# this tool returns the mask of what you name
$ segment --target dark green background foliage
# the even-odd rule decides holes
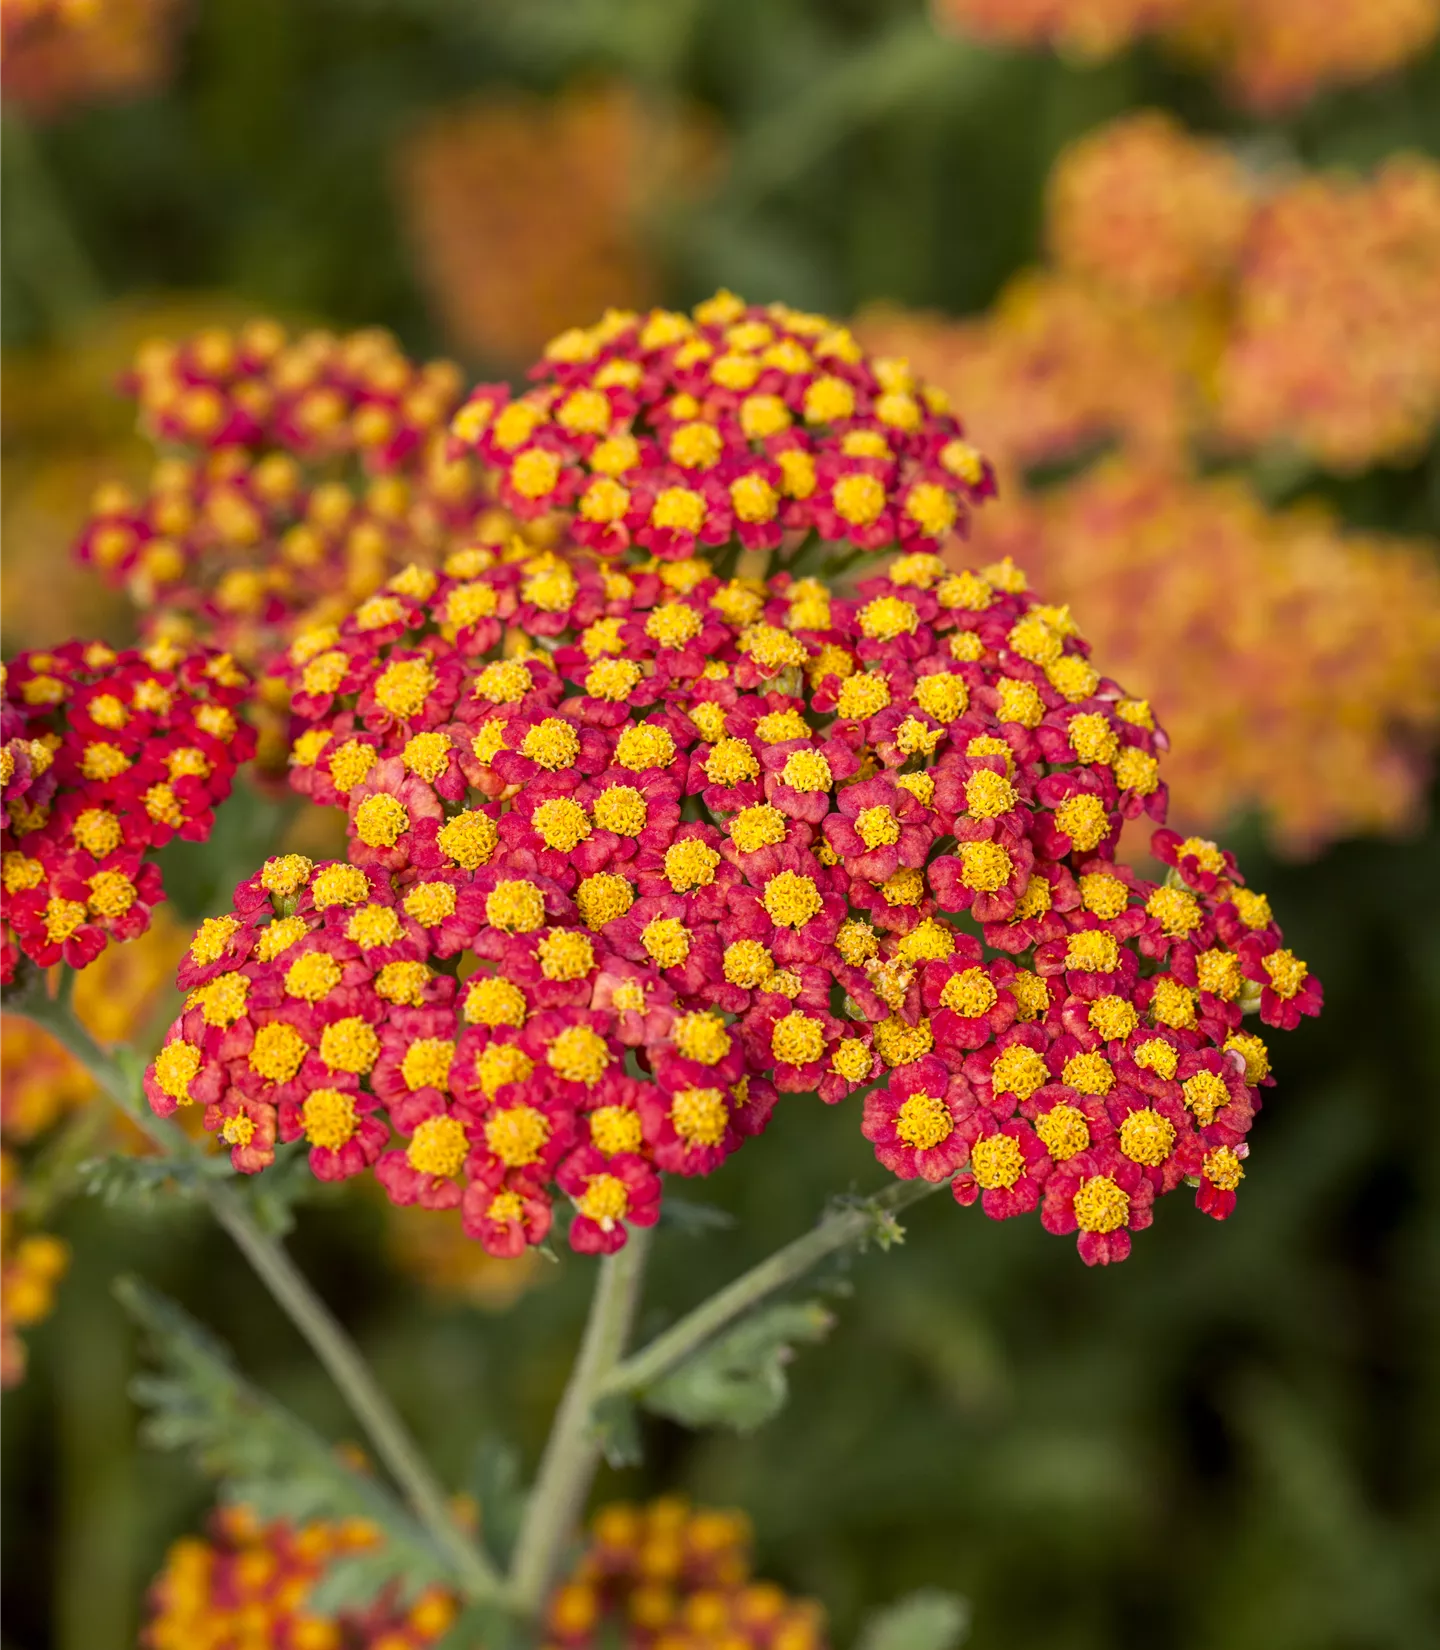
[[[907,1243],[825,1279],[837,1323],[826,1345],[799,1350],[784,1415],[744,1438],[645,1420],[646,1462],[601,1486],[628,1497],[674,1488],[752,1512],[764,1573],[827,1601],[842,1645],[867,1609],[915,1587],[949,1585],[973,1598],[979,1650],[1420,1650],[1440,1639],[1440,1052],[1440,832],[1411,842],[1342,844],[1310,866],[1269,864],[1254,830],[1237,831],[1242,860],[1328,988],[1326,1017],[1277,1042],[1278,1086],[1260,1121],[1238,1215],[1219,1227],[1171,1197],[1124,1267],[1092,1273],[1032,1220],[997,1226],[938,1197],[907,1217]],[[623,73],[657,97],[698,97],[730,131],[734,166],[719,196],[653,227],[677,302],[718,285],[842,312],[875,297],[968,312],[1036,252],[1042,179],[1062,142],[1128,106],[1162,101],[1200,129],[1224,130],[1305,162],[1372,161],[1399,145],[1440,149],[1440,60],[1381,86],[1316,101],[1283,127],[1249,128],[1204,83],[1142,53],[1089,72],[933,41],[914,7],[852,0],[195,0],[172,89],[131,107],[85,109],[6,147],[4,331],[12,344],[48,339],[92,297],[187,287],[235,292],[258,308],[394,328],[416,352],[444,347],[413,280],[389,188],[393,142],[419,114],[495,86],[553,89],[581,73]],[[70,1205],[59,1227],[77,1253],[56,1317],[31,1335],[31,1377],[5,1404],[5,1643],[30,1650],[107,1650],[130,1643],[138,1597],[167,1543],[201,1518],[209,1488],[181,1459],[136,1450],[133,1334],[108,1291],[117,1270],[137,1270],[228,1339],[247,1373],[332,1439],[352,1430],[321,1375],[225,1239],[189,1207],[136,1216],[88,1199]],[[593,1263],[567,1259],[505,1316],[439,1306],[386,1266],[377,1211],[366,1199],[327,1193],[301,1209],[293,1248],[354,1331],[451,1484],[470,1480],[483,1436],[516,1433],[532,1463],[576,1336]],[[831,1191],[882,1184],[852,1109],[788,1101],[768,1134],[697,1192],[737,1215],[729,1231],[662,1233],[648,1310],[657,1324],[811,1222]],[[1342,490],[1355,518],[1434,530],[1439,467],[1428,461]],[[91,267],[53,264],[58,206]]]

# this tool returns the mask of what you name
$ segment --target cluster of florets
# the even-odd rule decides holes
[[[1440,165],[1421,155],[1392,156],[1369,180],[1335,175],[1304,178],[1279,193],[1258,212],[1245,242],[1234,295],[1233,328],[1216,375],[1219,435],[1246,448],[1272,443],[1294,444],[1330,468],[1351,472],[1385,460],[1411,461],[1424,448],[1440,416]]]
[[[793,1597],[774,1584],[752,1579],[751,1528],[743,1512],[691,1507],[679,1497],[667,1497],[643,1506],[617,1503],[600,1508],[592,1521],[589,1541],[572,1574],[553,1594],[544,1619],[547,1650],[577,1650],[616,1639],[627,1650],[822,1650],[827,1642],[824,1610],[813,1600]]]
[[[463,1207],[474,1235],[503,1254],[542,1237],[550,1225],[549,1180],[574,1203],[573,1245],[608,1250],[657,1212],[660,1172],[706,1173],[765,1121],[778,1093],[815,1092],[831,1103],[867,1087],[864,1129],[897,1174],[947,1180],[998,1217],[1038,1206],[1054,1230],[1080,1229],[1086,1259],[1118,1258],[1156,1193],[1191,1179],[1211,1213],[1228,1213],[1265,1066],[1263,1044],[1238,1030],[1247,1001],[1276,1025],[1318,1008],[1318,988],[1228,859],[1210,844],[1156,837],[1174,886],[1157,887],[1114,861],[1122,822],[1165,812],[1153,714],[1093,667],[1067,611],[1034,603],[1012,564],[956,574],[928,553],[901,556],[844,598],[812,579],[723,580],[700,558],[627,567],[548,554],[506,562],[478,550],[399,575],[337,628],[298,638],[291,652],[296,788],[348,812],[351,865],[274,860],[197,939],[180,981],[193,995],[147,1082],[158,1107],[199,1099],[245,1169],[264,1167],[276,1139],[306,1135],[321,1174],[375,1170],[394,1199]]]
[[[224,647],[263,676],[299,626],[336,620],[394,571],[412,560],[437,560],[459,543],[505,538],[511,526],[489,507],[490,483],[477,462],[448,454],[447,422],[459,396],[459,371],[450,362],[413,363],[385,333],[307,334],[289,344],[276,323],[258,320],[236,334],[213,329],[180,342],[147,345],[124,385],[138,400],[142,424],[156,440],[190,447],[192,456],[161,459],[143,496],[116,484],[100,488],[74,553],[134,600],[144,634],[184,641],[197,638]]]
[[[382,1532],[368,1521],[314,1522],[296,1528],[281,1521],[263,1523],[248,1507],[237,1505],[219,1508],[210,1517],[208,1538],[186,1537],[171,1545],[164,1568],[151,1587],[139,1643],[149,1650],[240,1650],[241,1646],[284,1646],[288,1650],[422,1650],[442,1639],[458,1613],[458,1603],[448,1591],[430,1587],[407,1603],[390,1587],[368,1606],[328,1612],[308,1608],[310,1592],[335,1564],[376,1550],[383,1542]]]
[[[750,1527],[743,1513],[693,1508],[675,1497],[638,1507],[614,1503],[596,1513],[590,1539],[570,1576],[556,1588],[547,1606],[543,1642],[549,1650],[579,1650],[610,1643],[622,1650],[700,1650],[724,1644],[730,1650],[824,1650],[825,1626],[821,1607],[751,1578]],[[206,1537],[176,1541],[153,1587],[140,1643],[148,1650],[191,1650],[262,1644],[299,1650],[423,1650],[445,1636],[459,1610],[451,1593],[432,1587],[406,1603],[392,1587],[365,1608],[330,1612],[309,1608],[310,1595],[337,1561],[377,1549],[384,1538],[376,1527],[362,1520],[311,1523],[297,1528],[278,1521],[265,1524],[243,1505],[216,1510]]]
[[[131,939],[146,929],[153,906],[164,897],[159,870],[149,855],[176,835],[198,841],[209,835],[215,807],[229,794],[237,768],[254,750],[254,733],[238,716],[250,682],[228,654],[156,643],[146,649],[117,651],[102,643],[73,642],[53,651],[24,653],[5,667],[0,725],[0,778],[3,782],[3,959],[0,976],[8,984],[24,955],[43,968],[61,961],[82,969],[112,941]]]
[[[772,551],[787,536],[815,531],[823,541],[864,549],[938,549],[964,522],[968,505],[994,489],[989,468],[948,411],[944,394],[918,383],[903,360],[869,359],[845,327],[780,305],[753,306],[723,291],[693,311],[612,312],[592,328],[573,328],[553,340],[532,376],[536,385],[516,399],[505,385],[483,385],[473,391],[451,424],[458,451],[476,451],[495,473],[500,500],[522,520],[563,509],[576,542],[608,557],[634,546],[667,561],[736,541],[747,550]]]
[[[1440,4],[1435,0],[1341,0],[1318,8],[1312,0],[933,0],[940,23],[988,39],[1016,45],[1047,46],[1078,59],[1105,59],[1140,38],[1157,35],[1178,53],[1219,71],[1233,97],[1257,112],[1275,114],[1293,108],[1324,88],[1367,80],[1390,71],[1425,49],[1440,29]]]
[[[357,455],[370,470],[387,471],[409,463],[444,426],[459,399],[464,381],[456,364],[442,359],[421,365],[411,361],[384,329],[369,329],[341,337],[319,330],[291,339],[277,322],[257,319],[234,334],[215,328],[177,344],[161,340],[143,346],[122,386],[138,402],[142,428],[158,442],[201,448],[280,448],[309,463]]]

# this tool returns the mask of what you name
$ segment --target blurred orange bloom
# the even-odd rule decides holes
[[[1342,835],[1403,828],[1417,823],[1423,809],[1432,748],[1440,728],[1440,567],[1429,544],[1345,531],[1314,507],[1268,512],[1239,479],[1196,480],[1117,457],[1045,495],[1002,504],[979,522],[980,553],[1010,555],[1074,611],[1097,650],[1124,680],[1140,681],[1172,741],[1166,765],[1174,818],[1196,828],[1218,826],[1237,812],[1259,810],[1281,849],[1303,855]]]
[[[933,0],[939,25],[1007,45],[1044,46],[1081,60],[1109,57],[1144,35],[1159,35],[1182,53],[1215,69],[1235,99],[1257,112],[1274,113],[1298,104],[1327,87],[1364,81],[1389,72],[1427,48],[1440,28],[1440,0],[1224,0]]]
[[[505,95],[433,117],[415,131],[399,155],[399,187],[420,270],[452,339],[478,356],[508,362],[525,361],[581,314],[598,313],[608,307],[644,307],[656,298],[660,281],[644,241],[644,221],[671,201],[704,189],[715,175],[719,154],[715,131],[696,111],[664,114],[650,108],[628,87],[573,88],[550,100]]]

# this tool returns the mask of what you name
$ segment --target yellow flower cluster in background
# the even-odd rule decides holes
[[[1050,48],[1082,62],[1108,58],[1142,37],[1157,37],[1178,55],[1218,74],[1230,96],[1254,111],[1273,114],[1292,108],[1326,88],[1366,81],[1394,70],[1426,48],[1440,28],[1438,0],[1171,0],[933,0],[938,24],[996,44]]]
[[[1067,601],[1120,677],[1142,681],[1175,743],[1168,774],[1176,815],[1197,827],[1258,807],[1285,848],[1307,851],[1348,833],[1405,826],[1420,812],[1440,713],[1440,581],[1433,544],[1350,532],[1317,508],[1268,510],[1241,474],[1208,478],[1214,459],[1316,466],[1342,473],[1410,459],[1440,421],[1440,166],[1416,156],[1394,157],[1370,180],[1318,175],[1276,184],[1246,171],[1222,145],[1188,136],[1166,115],[1142,111],[1084,136],[1058,159],[1048,187],[1048,266],[1017,275],[988,314],[965,322],[876,310],[858,324],[869,347],[904,356],[950,393],[1003,476],[1000,502],[976,524],[984,555],[1010,554]],[[1046,487],[1037,471],[1059,465],[1074,473]]]

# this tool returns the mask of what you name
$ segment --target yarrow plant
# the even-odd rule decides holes
[[[555,1643],[588,1643],[633,1574],[634,1514],[606,1514],[573,1582],[555,1590],[602,1443],[623,1459],[615,1417],[638,1397],[684,1420],[752,1424],[771,1411],[783,1346],[824,1326],[803,1307],[755,1307],[837,1248],[898,1235],[894,1212],[935,1188],[997,1220],[1032,1213],[1094,1265],[1124,1259],[1159,1195],[1187,1187],[1207,1215],[1231,1214],[1270,1067],[1262,1026],[1288,1030],[1321,1008],[1321,987],[1225,849],[1165,828],[1164,736],[1149,706],[1102,672],[1067,609],[1038,600],[1013,561],[966,567],[959,540],[994,480],[940,394],[825,319],[720,293],[691,312],[613,313],[554,339],[523,392],[486,384],[459,403],[426,462],[462,466],[488,531],[409,560],[340,614],[291,618],[267,643],[268,708],[287,707],[285,763],[294,793],[345,816],[345,858],[275,852],[197,930],[177,973],[184,1004],[144,1073],[142,1118],[206,1197],[332,1370],[409,1500],[445,1584],[392,1545],[396,1592],[372,1591],[343,1630],[363,1643],[423,1644],[446,1626],[449,1595],[541,1619]],[[396,1205],[458,1211],[465,1233],[495,1257],[548,1246],[558,1225],[575,1252],[603,1255],[585,1343],[512,1542],[473,1544],[350,1346],[245,1203],[292,1142],[319,1181],[372,1176]],[[895,1185],[832,1210],[817,1227],[626,1358],[648,1239],[672,1181],[708,1175],[802,1095],[848,1107]],[[264,1559],[193,1547],[160,1586],[150,1643],[166,1647],[226,1610],[295,1610],[327,1557],[362,1539],[235,1516],[217,1537]],[[695,1633],[811,1645],[819,1627],[766,1591],[753,1616],[729,1534],[696,1570]],[[211,1428],[223,1430],[236,1377],[160,1310],[138,1314],[212,1398]],[[58,1029],[126,1103],[137,1098],[34,977],[57,956],[41,949],[26,963],[22,1009]],[[171,1119],[196,1107],[240,1178],[176,1135]],[[1126,827],[1148,834],[1158,880],[1140,871]],[[274,407],[238,390],[226,402],[260,425]],[[256,439],[215,411],[205,439]],[[642,1639],[682,1606],[652,1618],[630,1606]]]

